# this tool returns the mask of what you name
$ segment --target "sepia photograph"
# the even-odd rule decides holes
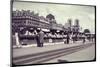
[[[96,6],[94,5],[86,5],[76,4],[58,3],[43,2],[27,1],[21,1],[13,0],[15,1],[11,1],[11,40],[12,64],[14,66],[33,65],[52,64],[70,63],[81,62],[87,62],[96,61]]]

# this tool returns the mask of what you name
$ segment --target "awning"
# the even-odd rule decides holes
[[[48,29],[42,29],[42,31],[46,32],[50,32],[50,30]]]

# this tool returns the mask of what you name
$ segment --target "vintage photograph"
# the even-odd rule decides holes
[[[92,5],[83,5],[73,4],[55,3],[40,2],[28,1],[19,1],[15,0],[12,2],[11,11],[11,38],[12,56],[12,64],[16,66],[27,65],[32,65],[47,64],[66,63],[79,62],[96,61],[96,20],[96,6]]]

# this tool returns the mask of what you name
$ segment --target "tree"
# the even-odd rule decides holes
[[[45,17],[48,18],[50,20],[55,19],[55,17],[51,14],[49,14]]]
[[[88,29],[84,29],[84,33],[90,33],[90,30]]]
[[[46,17],[50,22],[51,23],[56,23],[56,21],[54,15],[50,14],[49,13]]]

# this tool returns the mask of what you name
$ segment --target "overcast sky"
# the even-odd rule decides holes
[[[93,34],[95,31],[95,8],[92,6],[86,6],[72,5],[57,4],[52,4],[40,3],[26,2],[14,2],[13,5],[13,10],[23,10],[21,9],[26,10],[30,10],[36,12],[34,13],[39,13],[40,17],[41,16],[47,17],[45,16],[48,15],[50,13],[54,15],[57,22],[58,23],[63,24],[64,25],[67,21],[70,17],[71,18],[73,22],[73,24],[75,19],[79,19],[79,23],[82,28],[85,29],[90,29],[90,30]]]

